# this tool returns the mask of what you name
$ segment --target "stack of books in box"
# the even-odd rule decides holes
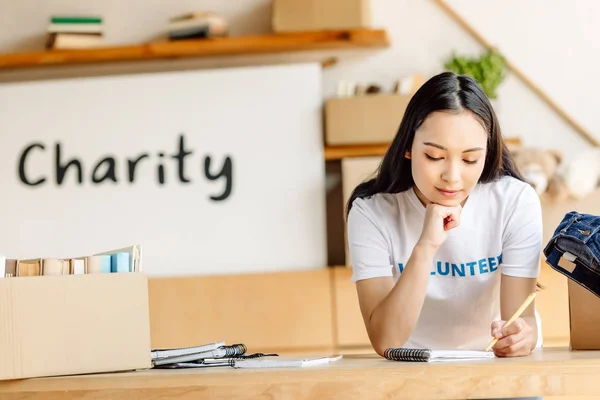
[[[101,17],[91,16],[52,16],[47,31],[46,49],[83,49],[97,47],[103,45],[103,22]]]
[[[130,272],[142,272],[141,264],[142,250],[140,245],[134,245],[128,247],[99,253],[92,255],[79,257],[57,258],[41,257],[37,258],[25,259],[8,258],[0,253],[0,278],[8,278],[34,276],[47,276],[115,273]]]

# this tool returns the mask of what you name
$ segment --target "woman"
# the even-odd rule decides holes
[[[411,99],[397,133],[374,178],[361,184],[354,190],[348,203],[348,245],[362,314],[372,346],[382,356],[387,348],[407,347],[412,348],[483,350],[494,335],[500,338],[492,349],[498,357],[526,356],[538,345],[538,328],[533,303],[516,322],[508,327],[502,326],[536,288],[542,245],[542,222],[540,201],[534,189],[522,180],[503,141],[497,119],[488,99],[474,79],[444,72],[427,81]]]

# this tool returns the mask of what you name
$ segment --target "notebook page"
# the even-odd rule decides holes
[[[299,367],[308,367],[317,365],[321,365],[340,360],[343,356],[339,355],[334,357],[299,358],[277,357],[267,357],[254,359],[236,360],[234,366],[236,368],[276,368]]]
[[[480,351],[460,350],[432,350],[429,360],[437,362],[445,361],[460,360],[477,360],[494,358],[495,356],[493,352]]]

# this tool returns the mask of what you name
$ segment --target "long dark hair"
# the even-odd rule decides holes
[[[405,157],[405,153],[411,150],[415,133],[430,113],[438,111],[459,112],[466,109],[472,112],[488,133],[486,161],[479,182],[484,183],[496,180],[503,176],[511,176],[523,181],[521,176],[503,140],[497,117],[489,100],[475,79],[465,75],[459,75],[449,72],[444,72],[429,79],[412,97],[405,111],[397,133],[381,162],[375,177],[358,185],[352,193],[346,206],[346,214],[349,214],[354,199],[369,197],[379,193],[398,193],[410,189],[414,184],[410,160]]]

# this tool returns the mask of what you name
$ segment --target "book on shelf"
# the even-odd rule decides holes
[[[104,27],[102,18],[98,16],[61,16],[59,15],[50,17],[50,23],[47,28],[47,37],[45,45],[46,49],[82,49],[98,47],[104,45]]]
[[[171,18],[167,24],[165,31],[169,40],[197,39],[200,38],[223,37],[228,35],[228,23],[223,17],[212,12],[197,11],[189,13]]]

